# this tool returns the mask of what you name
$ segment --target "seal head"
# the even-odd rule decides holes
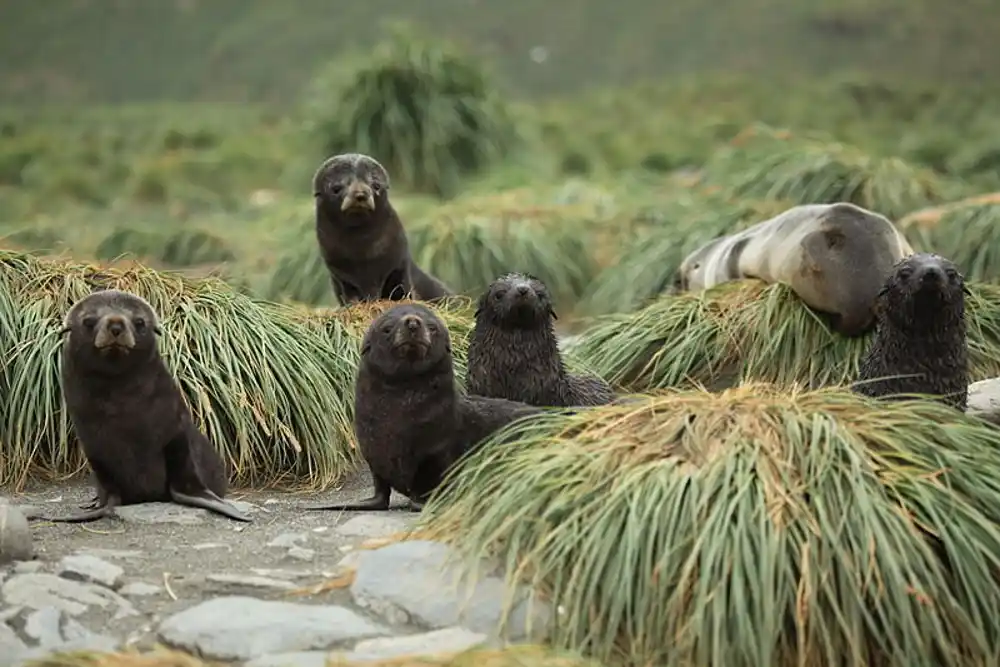
[[[364,225],[368,217],[384,206],[387,200],[390,182],[388,173],[378,161],[368,155],[357,153],[349,153],[331,156],[316,171],[313,178],[313,192],[324,214],[332,221],[339,221],[348,226]]]
[[[89,371],[107,375],[116,375],[130,372],[134,368],[158,355],[156,337],[162,333],[156,312],[146,300],[132,293],[109,289],[92,293],[72,306],[64,319],[62,334],[70,334],[66,344],[68,353]]]
[[[421,304],[403,304],[387,310],[370,325],[362,344],[362,358],[382,375],[395,378],[416,377],[437,369],[444,363],[451,364],[451,351],[450,338],[447,328],[431,310]]]
[[[952,261],[935,254],[918,252],[899,261],[878,294],[876,309],[898,329],[916,332],[955,327],[956,323],[964,318],[964,297],[968,290],[963,277]]]
[[[506,329],[537,329],[539,325],[557,319],[547,288],[541,281],[531,275],[518,273],[509,273],[495,280],[480,297],[475,315],[476,319],[485,319],[495,326]]]

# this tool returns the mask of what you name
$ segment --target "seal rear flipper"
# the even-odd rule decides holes
[[[373,472],[372,474],[374,487],[374,495],[368,498],[354,503],[346,503],[311,506],[306,506],[301,509],[307,510],[329,510],[352,511],[388,510],[390,504],[391,486],[388,481],[380,477]]]
[[[235,520],[246,522],[253,522],[252,518],[243,513],[229,502],[217,496],[210,490],[206,489],[204,492],[205,496],[191,495],[178,491],[171,487],[169,491],[173,501],[179,504],[206,509]]]
[[[103,503],[100,492],[98,497],[95,501],[95,507],[87,511],[62,517],[46,517],[47,520],[58,523],[63,522],[67,523],[88,522],[96,520],[101,518],[115,516],[115,508],[121,504],[121,498],[116,494],[112,493],[104,494]]]

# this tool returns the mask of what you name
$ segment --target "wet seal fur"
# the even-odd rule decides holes
[[[61,334],[68,334],[62,346],[62,390],[69,415],[93,473],[98,496],[79,514],[48,519],[59,522],[82,522],[112,515],[116,506],[161,501],[203,508],[236,520],[250,522],[250,518],[224,499],[228,483],[224,460],[195,425],[178,386],[160,356],[156,337],[162,334],[157,314],[147,301],[134,294],[117,290],[104,290],[90,294],[73,305],[66,316]]]
[[[521,417],[542,412],[539,408],[507,400],[464,395],[456,388],[449,332],[444,323],[425,305],[408,303],[393,306],[372,322],[363,339],[360,364],[355,387],[355,428],[360,450],[372,472],[374,495],[360,502],[309,507],[316,510],[388,510],[391,489],[409,497],[411,510],[420,510],[447,472],[460,458],[502,427]]]
[[[400,300],[406,298],[433,302],[454,293],[443,283],[423,271],[412,261],[404,228],[388,197],[390,182],[388,173],[380,163],[368,155],[350,153],[329,157],[315,172],[312,186],[316,204],[316,232],[321,256],[329,272],[334,293],[342,306],[379,299]]]
[[[965,316],[965,296],[968,292],[963,277],[952,262],[936,254],[918,253],[900,261],[885,281],[878,295],[876,333],[861,365],[858,379],[851,387],[856,393],[885,399],[898,394],[920,394],[936,396],[939,401],[965,412],[968,398],[968,364],[967,327]]]
[[[674,292],[699,291],[725,282],[753,277],[769,283],[786,283],[810,308],[832,315],[834,330],[846,336],[859,336],[871,330],[875,319],[873,309],[879,286],[898,261],[914,252],[910,244],[890,220],[881,215],[850,203],[840,203],[796,206],[770,219],[737,233],[712,240],[691,253],[682,263],[674,279]]]
[[[568,373],[564,365],[552,321],[557,318],[546,285],[533,276],[517,273],[509,273],[493,281],[479,299],[475,316],[475,325],[468,351],[466,386],[470,394],[514,400],[537,406],[556,407],[578,407],[611,404],[615,396],[610,386],[600,377]]]

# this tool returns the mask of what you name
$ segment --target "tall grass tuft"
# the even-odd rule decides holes
[[[394,181],[431,194],[447,196],[453,194],[461,180],[506,157],[519,143],[513,114],[481,65],[450,43],[427,39],[408,28],[396,25],[388,38],[350,72],[338,64],[318,75],[307,94],[307,113],[312,119],[314,142],[327,153],[360,152],[372,155],[386,167]]]
[[[176,376],[197,421],[233,468],[235,484],[305,484],[320,488],[338,480],[358,463],[353,442],[352,407],[357,339],[333,321],[320,326],[290,308],[256,300],[235,292],[219,280],[194,280],[138,267],[123,271],[70,263],[45,262],[20,254],[0,252],[0,333],[6,332],[0,410],[6,417],[0,425],[0,484],[20,485],[31,471],[51,475],[75,472],[83,462],[60,396],[60,323],[71,304],[98,288],[113,287],[143,295],[162,316],[164,333],[159,343],[167,365]]]
[[[781,284],[768,285],[758,280],[728,282],[703,292],[663,297],[635,313],[597,318],[573,346],[574,353],[604,378],[630,390],[641,391],[661,388],[703,386],[717,390],[750,379],[787,386],[797,384],[813,387],[848,384],[855,378],[873,333],[850,339],[830,329],[827,316],[809,309],[788,286]],[[974,283],[969,285],[972,293],[967,299],[970,382],[1000,375],[1000,287]]]
[[[913,244],[923,250],[937,253],[949,258],[960,268],[967,280],[994,283],[1000,282],[1000,209],[1000,193],[986,195],[959,201],[936,208],[920,210],[900,220],[899,225]]]
[[[930,400],[879,405],[843,390],[801,391],[765,385],[747,385],[721,393],[668,391],[633,403],[568,413],[550,413],[509,426],[503,445],[490,441],[452,475],[453,482],[427,504],[419,529],[427,536],[447,541],[469,557],[496,556],[509,581],[526,580],[546,593],[558,613],[551,631],[553,643],[615,665],[937,665],[974,666],[994,663],[1000,649],[998,570],[1000,566],[1000,456],[994,427]]]

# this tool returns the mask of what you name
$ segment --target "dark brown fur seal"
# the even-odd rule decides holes
[[[373,321],[363,339],[360,365],[355,387],[355,427],[360,449],[371,471],[374,484],[374,496],[359,502],[311,507],[307,509],[364,510],[388,510],[391,489],[409,497],[412,509],[419,510],[456,461],[502,427],[523,416],[541,412],[539,408],[507,400],[463,395],[456,389],[449,333],[443,322],[429,309],[421,304],[401,304],[391,308]]]
[[[333,156],[325,161],[316,172],[313,179],[313,190],[316,203],[316,230],[320,253],[330,274],[333,289],[341,305],[380,299],[400,300],[404,298],[428,301],[436,301],[453,293],[445,285],[422,270],[412,261],[404,228],[388,197],[389,175],[379,162],[367,155],[352,153]]]
[[[612,403],[614,396],[611,387],[600,377],[570,374],[565,369],[552,323],[556,316],[546,287],[538,278],[518,273],[510,273],[495,280],[480,297],[475,315],[476,321],[468,352],[466,387],[470,394],[518,401],[537,406],[554,407],[594,406]]]
[[[240,521],[252,520],[224,499],[228,483],[224,462],[207,438],[198,430],[176,383],[159,354],[156,336],[161,334],[158,317],[148,302],[134,294],[113,289],[96,292],[75,303],[67,313],[62,334],[69,334],[62,347],[62,390],[68,412],[93,473],[98,495],[84,513],[49,520],[64,522],[88,521],[112,515],[116,506],[158,501],[165,501],[203,508]]]
[[[950,260],[934,254],[918,253],[900,261],[886,280],[878,296],[876,333],[861,367],[859,377],[853,388],[856,392],[873,397],[886,398],[901,394],[920,394],[937,396],[939,401],[965,411],[968,393],[967,330],[964,299],[968,291],[962,276]]]
[[[736,233],[712,240],[690,254],[682,263],[674,279],[674,292],[698,291],[732,280],[755,278],[770,283],[785,283],[811,308],[832,316],[833,329],[846,336],[858,336],[871,330],[875,319],[873,308],[878,287],[897,261],[913,253],[911,246],[890,220],[879,214],[847,202],[795,206],[777,216]]]

